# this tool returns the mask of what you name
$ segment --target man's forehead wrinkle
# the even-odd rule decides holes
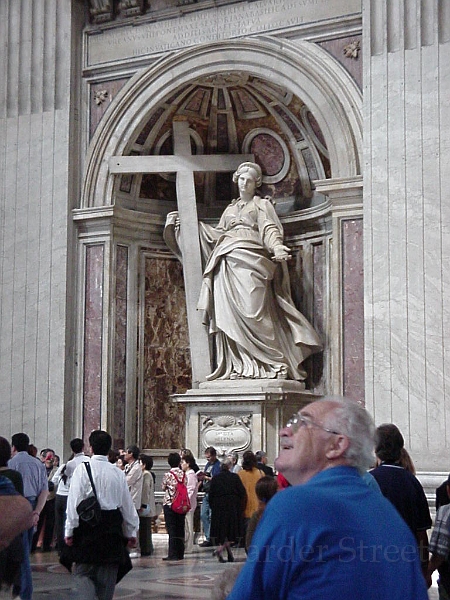
[[[314,405],[315,406],[307,407],[298,412],[302,416],[312,418],[316,418],[322,416],[328,412],[329,408],[328,409],[324,406]]]

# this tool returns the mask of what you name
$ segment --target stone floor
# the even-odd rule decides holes
[[[184,561],[177,563],[168,563],[161,560],[167,553],[167,536],[163,534],[154,534],[155,555],[133,560],[133,570],[117,585],[114,599],[119,600],[131,599],[177,600],[211,600],[217,579],[225,570],[229,570],[230,577],[239,564],[245,563],[245,552],[242,548],[235,551],[236,564],[219,564],[212,554],[212,549],[195,547],[193,554],[187,554]],[[69,600],[72,581],[71,575],[59,564],[56,552],[44,553],[37,551],[32,557],[34,592],[33,600]],[[429,592],[429,600],[439,600],[435,581]]]
[[[133,570],[118,584],[114,598],[122,600],[129,598],[136,599],[179,600],[210,600],[217,577],[227,569],[236,568],[231,563],[220,564],[212,555],[213,548],[202,548],[195,545],[193,554],[186,554],[184,561],[177,563],[163,562],[161,558],[167,555],[167,534],[153,534],[155,552],[153,556],[133,560]],[[43,553],[38,551],[32,555],[32,562],[34,593],[33,600],[69,600],[72,578],[66,569],[59,564],[57,552]],[[235,549],[236,566],[245,562],[245,549]]]

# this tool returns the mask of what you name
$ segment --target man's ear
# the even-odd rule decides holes
[[[350,444],[348,437],[344,435],[336,435],[329,441],[328,449],[325,454],[329,460],[335,460],[343,456]]]

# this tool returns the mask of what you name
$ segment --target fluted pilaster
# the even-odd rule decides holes
[[[363,0],[363,26],[365,66],[364,89],[365,120],[364,127],[365,153],[364,190],[366,361],[366,402],[371,406],[377,422],[393,421],[403,430],[408,444],[424,468],[437,468],[444,450],[450,446],[450,387],[450,315],[446,299],[450,292],[448,268],[450,253],[450,206],[448,202],[450,146],[448,133],[450,125],[450,2],[446,0]]]

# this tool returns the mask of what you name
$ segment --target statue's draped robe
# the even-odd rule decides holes
[[[204,311],[204,321],[215,340],[217,367],[207,379],[254,378],[272,378],[281,377],[303,381],[306,374],[301,364],[309,355],[322,349],[319,337],[309,322],[296,308],[291,298],[289,278],[286,263],[274,261],[270,258],[276,246],[283,244],[283,229],[270,198],[255,197],[250,202],[234,200],[225,210],[216,228],[201,222],[199,232],[203,257],[205,261],[204,277],[197,309]],[[170,248],[181,258],[177,239],[178,231],[175,227],[174,219],[169,214],[166,226],[165,239]]]

